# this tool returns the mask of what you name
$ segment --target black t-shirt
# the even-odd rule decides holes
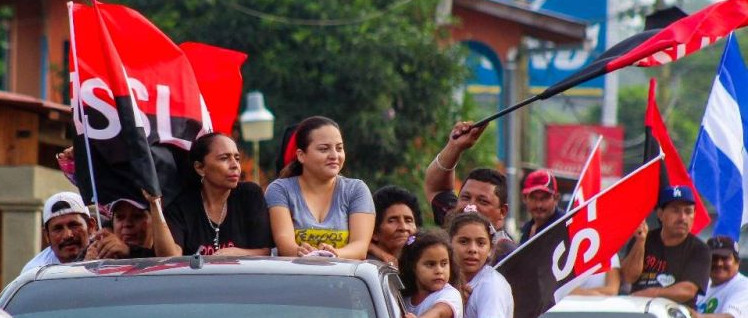
[[[679,245],[670,247],[664,246],[661,237],[661,227],[648,232],[645,244],[644,264],[642,273],[636,282],[632,284],[631,293],[653,287],[667,287],[679,282],[689,281],[695,284],[699,289],[698,294],[704,294],[708,283],[711,264],[711,257],[707,245],[691,234]],[[694,300],[691,300],[684,305],[694,307]]]
[[[554,212],[550,217],[543,225],[536,229],[535,234],[536,235],[559,219],[559,218],[563,217],[565,213],[557,206]],[[530,238],[530,232],[535,221],[531,219],[525,223],[521,228],[521,233],[520,244],[527,242]]]
[[[139,258],[156,257],[154,249],[150,248],[146,248],[139,246],[129,245],[128,243],[128,245],[130,249],[130,253],[129,258]]]
[[[234,247],[250,249],[273,247],[273,243],[269,220],[268,210],[262,190],[257,184],[249,182],[243,182],[230,192],[228,199],[226,216],[220,227],[219,244],[220,248]],[[182,249],[184,255],[192,255],[198,253],[209,256],[215,252],[213,241],[216,233],[210,224],[204,209],[200,189],[191,189],[184,192],[166,209],[165,216],[167,223],[175,241]]]

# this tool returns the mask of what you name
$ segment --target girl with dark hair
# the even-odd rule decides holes
[[[408,237],[414,234],[422,223],[420,209],[416,196],[404,189],[399,187],[390,185],[381,188],[374,193],[373,197],[376,210],[375,225],[374,233],[372,239],[368,252],[369,252],[368,259],[377,259],[393,266],[397,266],[397,258]]]
[[[190,152],[190,160],[195,171],[193,186],[187,188],[175,201],[166,208],[165,218],[174,240],[169,255],[269,255],[273,245],[267,209],[262,190],[257,184],[249,182],[239,182],[241,171],[239,160],[240,155],[235,142],[230,138],[219,133],[211,133],[202,136],[193,142]]]
[[[461,281],[459,268],[455,261],[446,233],[442,230],[422,231],[409,238],[401,253],[399,260],[400,277],[405,288],[402,292],[408,317],[446,317],[459,318],[463,317],[463,305],[461,293],[457,288],[461,288]]]
[[[491,223],[486,217],[476,212],[465,212],[457,215],[451,220],[449,231],[456,261],[459,265],[461,273],[472,291],[465,306],[465,318],[492,317],[498,317],[509,318],[513,317],[514,305],[511,287],[503,276],[486,263],[492,248],[491,229]]]
[[[345,159],[342,135],[337,124],[329,118],[313,115],[300,123],[296,131],[295,159],[282,170],[279,178],[268,186],[265,195],[270,211],[270,220],[273,236],[280,256],[300,256],[322,254],[351,259],[365,259],[374,226],[374,206],[370,191],[362,180],[346,178],[340,175]]]

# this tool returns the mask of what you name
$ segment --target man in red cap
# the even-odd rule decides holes
[[[560,197],[557,187],[557,181],[551,172],[547,170],[536,170],[528,175],[525,180],[522,192],[523,196],[523,201],[532,218],[522,226],[520,243],[523,243],[555,221],[563,216],[564,212],[558,208],[558,204]]]

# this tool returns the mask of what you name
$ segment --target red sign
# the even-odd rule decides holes
[[[603,138],[601,145],[602,159],[601,174],[603,178],[610,177],[621,177],[623,173],[623,143],[624,131],[622,127],[610,127],[594,125],[546,125],[546,132],[546,166],[554,171],[576,175],[580,173],[598,136],[602,134]]]

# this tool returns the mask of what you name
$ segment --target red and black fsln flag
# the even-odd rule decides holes
[[[658,193],[660,168],[662,155],[656,157],[612,186],[591,198],[533,237],[500,263],[497,269],[507,280],[511,286],[514,300],[514,318],[536,318],[552,307],[559,300],[583,282],[588,276],[601,270],[608,265],[611,258],[623,245],[656,204]],[[578,218],[580,213],[586,213]]]
[[[229,135],[236,118],[242,84],[240,66],[246,59],[246,54],[198,43],[186,43],[178,47],[162,32],[139,13],[124,6],[94,2],[95,7],[78,4],[69,4],[71,28],[71,63],[75,110],[76,140],[76,182],[84,199],[91,203],[92,191],[84,143],[83,112],[90,118],[86,136],[91,144],[91,153],[99,202],[105,204],[122,197],[142,201],[141,188],[155,192],[155,185],[161,185],[164,206],[168,205],[181,191],[193,169],[188,161],[188,151],[196,137],[213,130],[212,116],[218,119],[216,130]],[[154,182],[152,171],[149,166],[147,145],[157,173],[158,183]],[[143,134],[148,140],[143,145]]]
[[[690,188],[693,193],[698,193],[689,174],[686,169],[681,158],[670,137],[666,126],[659,111],[655,98],[656,84],[655,79],[651,79],[650,82],[648,102],[645,118],[645,144],[644,161],[648,161],[658,153],[660,148],[665,155],[664,162],[661,168],[660,180],[661,188],[669,186],[685,186]],[[697,234],[709,224],[711,219],[705,206],[699,195],[695,195],[695,203],[694,220],[691,233]]]
[[[546,99],[570,88],[607,73],[632,65],[643,67],[659,66],[674,61],[712,44],[736,29],[748,25],[748,0],[727,0],[712,4],[697,12],[677,20],[662,28],[651,29],[627,38],[604,52],[589,65],[578,72],[545,90],[538,95],[539,99]]]
[[[99,195],[99,203],[107,203],[122,197],[134,199],[141,198],[139,189],[143,189],[154,195],[161,196],[161,191],[158,178],[145,131],[141,113],[134,104],[124,67],[95,1],[92,10],[78,10],[73,18],[76,22],[85,21],[89,23],[73,25],[77,29],[85,28],[86,36],[74,37],[75,53],[82,53],[81,56],[94,58],[79,58],[80,68],[89,68],[98,71],[95,82],[87,82],[73,90],[75,101],[88,100],[97,100],[104,104],[87,106],[100,107],[100,112],[91,111],[81,104],[75,103],[74,116],[79,133],[74,141],[76,157],[76,182],[85,201],[91,202],[93,191],[89,174],[84,135],[81,134],[87,118],[88,124],[86,131],[89,137],[91,156],[97,180],[107,180],[97,184]],[[91,88],[89,97],[88,86],[97,86]],[[114,185],[115,189],[109,189],[110,185]]]

